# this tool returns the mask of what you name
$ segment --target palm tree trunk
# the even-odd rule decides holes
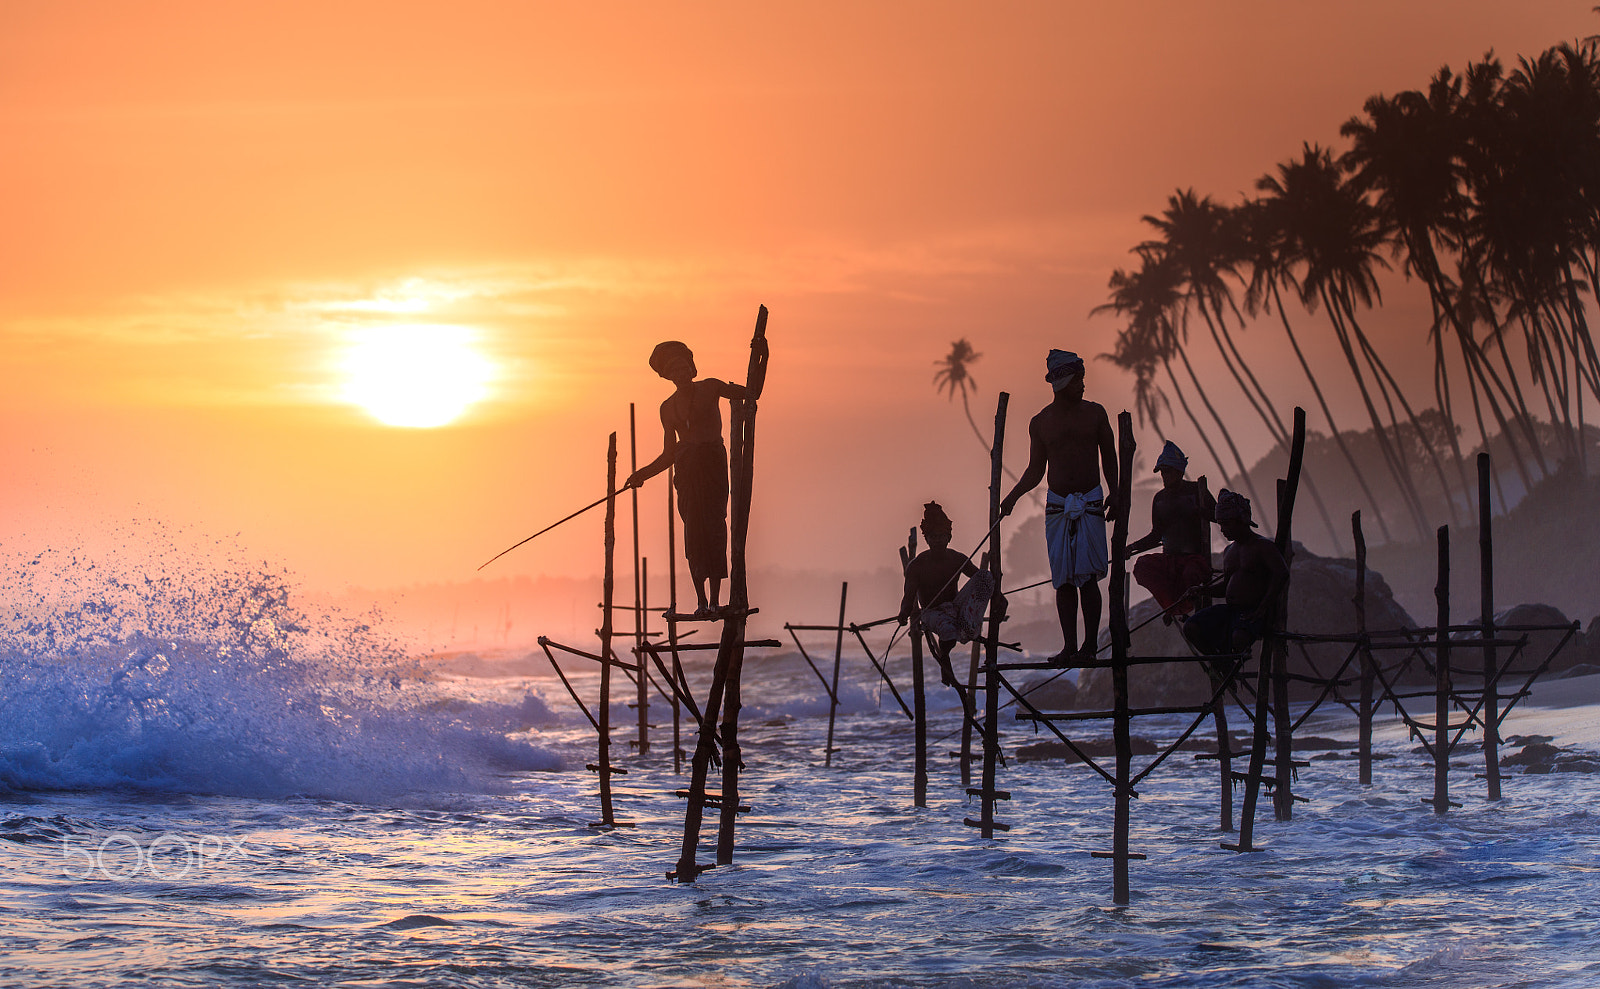
[[[1270,285],[1274,303],[1279,313],[1281,322],[1295,354],[1328,423],[1332,438],[1349,466],[1373,513],[1385,542],[1393,541],[1380,507],[1365,478],[1363,472],[1350,451],[1332,415],[1331,410],[1316,378],[1312,371],[1284,310],[1281,296],[1275,279]]]
[[[1358,390],[1373,427],[1374,435],[1402,500],[1406,502],[1419,542],[1426,540],[1427,526],[1416,494],[1392,444],[1372,399],[1346,328],[1341,321],[1341,312],[1336,306],[1330,290],[1325,286],[1321,286],[1319,293],[1349,367],[1358,386]]]

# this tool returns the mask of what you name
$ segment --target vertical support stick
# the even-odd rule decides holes
[[[927,807],[927,720],[923,634],[920,623],[920,613],[914,610],[909,623],[909,631],[912,663],[915,748],[914,757],[914,807]],[[907,563],[917,555],[917,530],[913,527],[909,533],[906,554]]]
[[[1360,658],[1360,693],[1358,711],[1358,738],[1359,782],[1364,786],[1372,784],[1372,735],[1375,706],[1373,699],[1375,664],[1367,638],[1366,583],[1366,546],[1361,520],[1361,511],[1352,512],[1351,522],[1356,558],[1356,588],[1353,600],[1359,640]]]
[[[1114,902],[1121,906],[1129,903],[1129,835],[1131,811],[1131,723],[1128,681],[1129,635],[1127,608],[1127,577],[1126,556],[1128,505],[1131,495],[1132,458],[1136,447],[1130,413],[1123,411],[1118,416],[1119,475],[1115,495],[1120,516],[1113,525],[1111,554],[1109,627],[1111,640],[1114,707],[1114,742],[1116,754],[1116,782],[1113,859],[1114,869]]]
[[[1001,593],[1002,581],[1001,539],[999,531],[1001,492],[1006,415],[1010,394],[999,392],[991,457],[990,503],[989,520],[991,524],[989,560],[989,569],[994,579],[994,596],[991,601],[988,633],[985,644],[985,700],[984,743],[980,826],[983,839],[992,839],[995,828],[994,811],[997,766],[999,755],[998,709],[999,682],[998,655],[1000,625],[1004,618]]]
[[[614,432],[610,435],[607,459],[607,497],[605,510],[602,621],[600,631],[600,695],[598,705],[598,738],[597,771],[599,775],[602,819],[598,826],[609,829],[615,826],[611,786],[611,768],[609,757],[611,670],[611,656],[613,629],[615,524],[615,503],[617,436]]]
[[[666,620],[668,645],[672,658],[672,670],[686,693],[688,685],[682,674],[680,657],[677,648],[676,531],[677,521],[675,515],[675,473],[669,466],[667,484],[668,586],[668,603]],[[681,742],[681,704],[678,698],[678,691],[673,691],[673,746],[674,774],[681,774],[684,753]]]
[[[638,488],[630,489],[632,531],[634,608],[634,644],[636,649],[642,649],[645,642],[639,521]],[[648,709],[649,705],[648,686],[649,680],[645,665],[641,657],[638,682],[637,701],[638,728],[637,751],[642,755],[647,753],[649,748],[648,729]],[[629,404],[630,452],[630,473],[637,470],[637,434],[634,402]]]
[[[1219,664],[1208,661],[1205,665],[1216,698],[1213,714],[1217,738],[1220,783],[1219,794],[1219,815],[1220,829],[1225,832],[1233,832],[1233,793],[1232,742],[1227,711],[1228,692],[1225,688],[1229,672]],[[1205,550],[1211,567],[1211,520],[1201,515]],[[1203,474],[1197,481],[1202,506],[1211,500],[1207,479]],[[1202,607],[1209,599],[1199,602]]]
[[[1271,636],[1263,645],[1263,653],[1272,655],[1276,753],[1276,785],[1274,789],[1274,809],[1276,819],[1286,821],[1292,818],[1293,798],[1291,784],[1294,770],[1292,760],[1292,720],[1289,708],[1288,643],[1281,635],[1287,624],[1288,588],[1287,583],[1273,609],[1272,631],[1280,634]],[[1304,453],[1306,418],[1304,408],[1296,407],[1287,477],[1279,488],[1279,522],[1274,544],[1287,567],[1292,564],[1292,524]]]
[[[975,714],[963,718],[960,758],[960,770],[963,789],[971,787],[973,718]],[[966,692],[968,699],[976,696],[983,644],[983,638],[975,638],[971,644],[969,668],[966,681]],[[980,569],[988,569],[988,553],[984,553],[981,559]],[[962,709],[967,710],[965,700]]]
[[[1482,708],[1484,725],[1483,747],[1488,800],[1495,801],[1501,800],[1501,783],[1498,752],[1499,732],[1498,664],[1496,647],[1491,644],[1494,634],[1493,554],[1490,491],[1491,462],[1487,452],[1478,455],[1479,534],[1481,591],[1480,596],[1483,648],[1484,691]]]
[[[1438,565],[1436,589],[1437,621],[1435,656],[1435,692],[1434,793],[1431,802],[1437,814],[1447,813],[1449,806],[1448,779],[1450,691],[1450,642],[1448,629],[1450,612],[1449,591],[1449,573],[1450,553],[1448,524],[1438,528]]]
[[[728,654],[728,681],[723,713],[723,776],[717,864],[732,863],[739,801],[739,775],[744,768],[737,733],[741,701],[742,666],[749,608],[746,547],[753,492],[753,463],[757,401],[762,390],[766,373],[765,306],[760,307],[752,340],[745,395],[733,401],[729,427],[734,446],[730,460],[730,579],[729,612],[723,620],[723,638],[719,652]]]
[[[824,767],[831,767],[831,759],[835,750],[834,743],[835,723],[838,703],[837,702],[848,591],[848,582],[842,582],[834,661],[830,689],[830,703],[828,727],[826,737]]]

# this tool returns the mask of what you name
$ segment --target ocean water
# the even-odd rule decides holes
[[[614,706],[617,816],[634,827],[599,832],[592,731],[535,649],[485,657],[502,670],[531,655],[522,675],[465,677],[430,670],[384,640],[380,621],[298,613],[282,576],[248,569],[173,573],[168,584],[117,567],[44,559],[34,571],[12,568],[0,669],[0,981],[5,986],[249,986],[272,985],[775,987],[1201,986],[1588,987],[1600,984],[1600,784],[1590,772],[1507,776],[1503,801],[1485,802],[1476,753],[1458,754],[1451,784],[1462,807],[1440,817],[1418,801],[1431,793],[1431,766],[1392,719],[1381,723],[1374,784],[1358,786],[1354,761],[1318,758],[1301,771],[1293,822],[1257,821],[1258,852],[1241,856],[1218,847],[1215,766],[1180,752],[1145,782],[1133,809],[1132,903],[1111,904],[1111,864],[1088,853],[1110,848],[1111,793],[1087,767],[1011,759],[999,781],[1013,795],[997,814],[1013,830],[987,842],[961,820],[976,813],[947,754],[960,740],[954,697],[934,686],[929,807],[911,807],[911,727],[863,657],[847,653],[834,765],[822,767],[827,707],[816,677],[790,652],[750,656],[744,681],[744,801],[734,862],[684,886],[667,881],[681,844],[684,778],[672,772],[670,712],[657,697],[650,753],[630,751],[635,716],[620,699]],[[1560,706],[1519,708],[1506,729],[1588,753],[1600,746],[1600,708],[1563,689]],[[1303,730],[1354,741],[1353,721],[1330,710]],[[1036,740],[1027,722],[1005,721],[1005,750]],[[1137,733],[1159,742],[1180,728],[1172,719],[1147,719]],[[574,683],[591,699],[597,675],[572,660]],[[714,861],[715,817],[703,835],[701,861]],[[889,667],[905,690],[909,663],[901,649]],[[710,676],[703,657],[689,666],[700,693]]]

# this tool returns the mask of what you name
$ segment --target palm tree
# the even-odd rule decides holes
[[[1217,427],[1239,467],[1240,476],[1247,487],[1251,484],[1241,457],[1225,425],[1211,404],[1182,346],[1173,318],[1182,303],[1181,278],[1175,266],[1164,263],[1149,252],[1140,252],[1141,268],[1131,273],[1117,269],[1110,278],[1111,299],[1092,312],[1112,311],[1129,317],[1130,325],[1119,333],[1117,345],[1112,354],[1101,356],[1126,369],[1136,370],[1145,361],[1160,363],[1186,416],[1199,436],[1222,477],[1224,486],[1231,485],[1226,469],[1207,431],[1191,408],[1170,361],[1175,355],[1182,363],[1199,399]],[[1158,410],[1153,404],[1144,407],[1154,415]]]
[[[975,350],[965,337],[952,343],[950,353],[934,363],[938,369],[933,377],[937,392],[948,390],[951,401],[958,393],[962,399],[965,416],[976,437],[986,453],[992,453],[992,447],[976,424],[971,413],[968,392],[977,390],[977,384],[969,369],[982,355]],[[1008,477],[1016,481],[1017,475],[1002,464],[1002,468]]]
[[[1374,210],[1357,191],[1344,182],[1328,151],[1306,144],[1300,159],[1280,164],[1277,176],[1264,176],[1257,187],[1275,201],[1282,229],[1280,246],[1284,275],[1296,288],[1303,304],[1314,313],[1319,305],[1327,315],[1356,384],[1387,466],[1409,511],[1419,539],[1426,538],[1428,527],[1414,483],[1397,449],[1398,423],[1388,388],[1394,382],[1361,329],[1355,311],[1357,302],[1370,307],[1379,293],[1374,271],[1385,264],[1379,254],[1384,242]],[[1376,408],[1363,364],[1372,372],[1376,389],[1390,412],[1391,427],[1386,427]]]
[[[1251,277],[1246,296],[1247,309],[1253,313],[1266,309],[1275,309],[1293,350],[1327,422],[1332,439],[1349,467],[1370,507],[1385,542],[1393,541],[1386,519],[1368,484],[1364,473],[1345,440],[1319,383],[1306,357],[1283,304],[1281,286],[1286,282],[1293,284],[1285,244],[1287,232],[1280,217],[1282,198],[1269,197],[1246,202],[1243,207],[1246,220],[1247,240],[1251,248]],[[1282,190],[1282,186],[1266,178],[1257,184],[1263,188]],[[1335,540],[1336,549],[1343,544]]]
[[[1146,216],[1142,219],[1160,234],[1159,239],[1142,244],[1140,248],[1174,267],[1182,278],[1186,291],[1180,310],[1180,325],[1186,328],[1190,307],[1198,310],[1227,369],[1275,442],[1287,450],[1290,444],[1289,431],[1232,337],[1225,314],[1225,308],[1244,322],[1235,305],[1227,278],[1236,278],[1248,252],[1242,212],[1216,203],[1209,197],[1197,197],[1193,189],[1174,192],[1161,216]],[[1310,471],[1303,474],[1306,488],[1335,546],[1341,541]],[[1241,469],[1249,487],[1249,473]]]

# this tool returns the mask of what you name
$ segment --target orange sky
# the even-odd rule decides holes
[[[1047,348],[1106,351],[1116,324],[1087,314],[1165,196],[1181,185],[1230,201],[1307,140],[1339,145],[1337,129],[1370,94],[1421,86],[1441,64],[1534,51],[1596,30],[1590,2],[1290,3],[406,3],[0,3],[0,333],[9,372],[0,402],[0,545],[25,551],[100,537],[139,517],[229,536],[320,588],[463,580],[498,549],[602,493],[606,433],[627,430],[628,402],[638,402],[642,463],[660,448],[654,409],[669,389],[644,363],[658,339],[685,339],[709,375],[740,377],[757,304],[771,307],[772,376],[761,409],[753,560],[841,570],[884,566],[930,497],[977,535],[987,468],[960,410],[932,390],[933,363],[960,336],[980,350],[974,416],[991,422],[996,389],[1013,392],[1012,461],[1021,468],[1026,416],[1050,397],[1041,379]],[[352,332],[410,320],[468,327],[497,368],[490,397],[450,427],[386,427],[341,399],[340,354]],[[496,563],[499,574],[592,574],[599,565],[597,517]],[[1114,413],[1130,405],[1126,380],[1092,363],[1088,390]],[[1414,308],[1396,286],[1387,313],[1421,346]],[[641,507],[654,539],[665,510],[658,480]],[[1240,434],[1260,452],[1263,438],[1240,416]]]

